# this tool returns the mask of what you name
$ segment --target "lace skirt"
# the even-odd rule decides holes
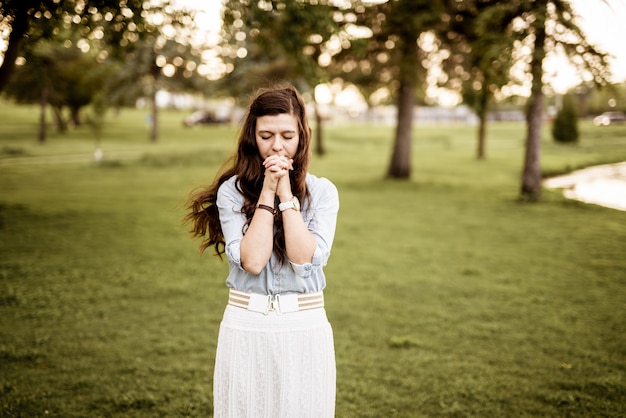
[[[266,315],[252,312],[228,305],[220,326],[214,375],[214,418],[281,418],[325,418],[334,416],[336,371],[332,330],[323,308],[280,315],[273,313]]]

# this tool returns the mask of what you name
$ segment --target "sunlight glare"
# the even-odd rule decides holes
[[[320,84],[315,87],[314,93],[316,102],[320,104],[329,104],[333,101],[333,96],[328,84]]]

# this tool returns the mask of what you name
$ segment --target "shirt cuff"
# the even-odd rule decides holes
[[[298,277],[306,279],[310,278],[313,272],[321,267],[321,261],[322,257],[320,248],[317,246],[313,255],[311,263],[298,264],[290,261],[290,265],[291,265],[295,273]]]
[[[226,246],[226,255],[229,260],[238,266],[243,270],[243,268],[241,264],[240,255],[240,244],[238,240],[237,242],[233,242]]]

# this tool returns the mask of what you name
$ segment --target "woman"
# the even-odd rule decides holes
[[[214,378],[214,417],[334,417],[336,373],[332,330],[325,313],[322,292],[326,284],[323,268],[328,260],[334,236],[339,203],[336,187],[328,180],[308,173],[311,136],[303,100],[293,86],[264,90],[252,101],[239,137],[237,151],[231,160],[232,164],[212,185],[192,195],[186,220],[192,222],[192,235],[203,238],[201,252],[212,245],[218,255],[226,254],[229,264],[229,273],[226,283],[230,290],[229,299],[219,331]]]

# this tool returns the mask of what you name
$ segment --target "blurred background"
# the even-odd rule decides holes
[[[40,105],[39,141],[45,141],[47,112],[58,130],[88,122],[97,130],[107,109],[145,108],[150,140],[156,141],[159,135],[159,108],[188,109],[189,115],[181,122],[185,125],[237,122],[249,95],[263,85],[288,80],[304,93],[316,122],[316,152],[324,154],[323,125],[329,122],[376,121],[398,126],[388,176],[407,179],[410,174],[410,160],[407,152],[412,122],[461,121],[477,126],[477,159],[484,158],[486,125],[493,120],[528,121],[527,148],[532,151],[524,168],[522,195],[532,200],[539,199],[540,175],[537,168],[539,132],[543,120],[553,120],[561,110],[582,118],[595,118],[598,125],[624,122],[626,65],[623,20],[626,15],[625,2],[615,0],[558,2],[546,1],[376,1],[196,1],[190,0],[105,2],[93,5],[80,2],[14,1],[0,3],[2,17],[0,93],[14,103],[31,103]],[[564,132],[555,139],[576,142],[576,133]]]
[[[227,264],[208,254],[200,258],[181,221],[188,192],[210,181],[234,149],[239,123],[250,98],[261,88],[286,81],[296,86],[306,99],[314,137],[312,173],[332,179],[340,193],[341,207],[333,253],[328,266],[327,311],[334,328],[338,373],[337,417],[626,417],[626,221],[626,167],[626,2],[619,0],[231,0],[109,1],[55,0],[0,0],[0,417],[101,417],[210,416],[212,412],[212,371],[217,331],[226,300]]]

